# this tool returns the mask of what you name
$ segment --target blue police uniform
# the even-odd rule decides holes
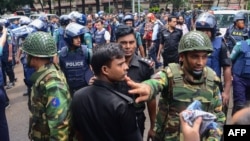
[[[5,114],[6,100],[8,101],[8,98],[6,92],[4,88],[3,76],[2,72],[1,63],[0,61],[0,130],[1,140],[5,141],[9,141],[9,137],[8,126],[6,116]],[[0,47],[1,48],[0,51],[1,56],[0,54],[1,57],[2,55],[2,51],[3,47]]]
[[[212,54],[208,57],[207,64],[207,66],[211,67],[216,73],[219,78],[220,78],[221,74],[220,56],[221,49],[222,43],[222,38],[220,37],[215,37],[215,38],[212,42],[214,52],[213,50]]]
[[[248,97],[250,92],[250,39],[247,39],[249,40],[238,42],[237,43],[235,47],[234,47],[232,52],[230,56],[233,62],[233,98],[234,102],[232,114],[245,107],[246,105],[246,101],[247,101],[246,97]]]
[[[232,50],[236,42],[238,42],[244,40],[243,34],[244,35],[248,34],[248,31],[246,27],[242,29],[239,29],[234,26],[234,24],[232,25],[230,25],[226,32],[225,37],[225,38],[227,42],[227,46],[229,47],[229,51],[232,52]]]

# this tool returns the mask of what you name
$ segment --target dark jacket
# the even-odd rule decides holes
[[[142,137],[141,137],[137,123],[132,99],[114,90],[114,86],[110,83],[99,80],[95,80],[95,82],[90,86],[81,89],[76,92],[73,98],[71,110],[72,110],[72,115],[73,127],[78,131],[79,131],[85,141],[142,141]]]

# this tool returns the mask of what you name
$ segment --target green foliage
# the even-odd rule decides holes
[[[113,7],[111,7],[104,9],[105,14],[106,13],[110,13],[108,12],[113,13],[114,9]],[[110,10],[110,11],[109,12],[109,10]]]
[[[34,0],[0,0],[0,11],[2,14],[7,11],[13,12],[22,8],[24,5],[33,3]]]
[[[250,10],[250,2],[248,0],[247,5],[247,10]]]
[[[135,11],[138,12],[138,4],[135,4]],[[140,12],[143,12],[143,8],[140,4],[140,10],[139,8]]]
[[[151,7],[149,10],[149,12],[156,13],[160,12],[160,7]]]

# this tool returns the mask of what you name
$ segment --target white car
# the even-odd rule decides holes
[[[49,21],[51,18],[51,16],[56,16],[56,14],[47,14],[41,13],[43,14],[34,14],[30,15],[30,19],[33,20],[39,18],[41,16],[46,16]]]
[[[216,18],[217,22],[217,26],[219,29],[222,37],[223,36],[224,36],[226,32],[226,29],[232,24],[233,24],[234,17],[237,13],[241,12],[245,13],[245,26],[250,27],[250,11],[248,10],[220,10],[216,11],[213,11],[214,14]]]

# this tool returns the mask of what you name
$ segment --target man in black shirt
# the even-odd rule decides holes
[[[153,62],[147,59],[141,57],[135,54],[136,48],[136,36],[135,36],[133,28],[125,25],[119,25],[117,29],[116,34],[117,42],[120,43],[125,53],[125,61],[128,66],[128,74],[127,74],[133,81],[137,82],[141,82],[145,80],[149,79],[154,72],[153,67]],[[146,118],[144,113],[145,107],[145,102],[140,102],[142,103],[135,104],[135,109],[141,134],[143,137],[145,126],[145,120]],[[151,137],[153,131],[156,113],[156,102],[155,98],[150,101],[147,102],[148,111],[150,119],[150,122],[149,137]],[[123,81],[117,83],[117,91],[121,92],[121,93],[125,94],[133,99],[137,98],[136,97],[127,93],[130,88],[125,81]]]
[[[142,137],[139,131],[132,99],[125,95],[115,90],[115,85],[113,84],[119,81],[123,81],[127,75],[127,71],[128,67],[125,61],[124,52],[119,44],[109,43],[94,49],[91,64],[93,70],[96,78],[92,85],[81,89],[76,92],[73,97],[71,111],[72,109],[72,115],[73,127],[77,134],[78,140],[93,141],[142,141]]]
[[[162,56],[164,65],[165,66],[163,67],[168,66],[169,63],[177,63],[179,62],[178,47],[179,43],[183,33],[182,34],[182,30],[178,29],[175,27],[177,23],[177,18],[173,16],[169,16],[168,19],[168,23],[167,28],[160,33],[160,44],[157,56],[158,61],[160,60],[160,56],[161,52],[162,52]],[[162,51],[163,50],[163,53]]]

